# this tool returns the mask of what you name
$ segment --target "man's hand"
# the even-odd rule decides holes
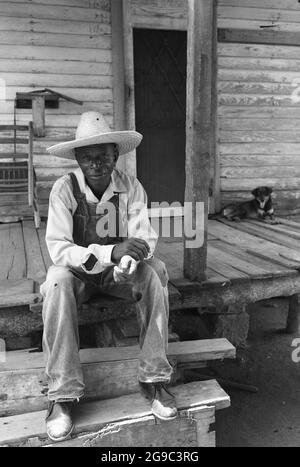
[[[112,251],[111,258],[112,262],[118,264],[123,256],[128,255],[137,261],[141,261],[147,258],[150,248],[147,242],[142,239],[136,238],[130,238],[125,241],[116,245],[115,246]]]
[[[126,256],[123,256],[119,264],[119,265],[114,266],[113,276],[116,283],[117,282],[129,282],[133,280],[137,266],[138,262],[128,255],[124,255]]]

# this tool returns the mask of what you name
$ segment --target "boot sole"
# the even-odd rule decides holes
[[[47,431],[47,435],[51,441],[56,442],[64,441],[65,440],[70,437],[75,427],[75,425],[73,424],[69,432],[64,436],[59,438],[55,438],[51,437]]]
[[[175,416],[169,417],[165,417],[158,415],[152,410],[152,414],[157,418],[164,421],[167,421],[176,419],[178,415],[178,412]]]

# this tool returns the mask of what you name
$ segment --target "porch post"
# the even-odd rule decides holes
[[[113,82],[114,121],[114,129],[125,130],[135,130],[135,111],[134,88],[134,65],[133,42],[133,33],[131,9],[131,0],[111,0],[111,7],[112,43],[112,60]],[[118,163],[118,167],[130,175],[136,176],[136,151],[134,150],[123,158],[119,158]]]
[[[196,232],[191,238],[187,237],[187,231],[185,227],[184,244],[184,276],[191,280],[198,281],[205,279],[205,275],[207,251],[207,225],[210,170],[211,136],[212,74],[212,54],[214,22],[213,7],[213,2],[206,0],[188,0],[188,40],[187,63],[187,108],[186,131],[186,178],[185,199],[186,205],[191,206],[192,228]],[[185,209],[185,223],[188,219],[187,213]]]
[[[125,101],[125,112],[126,130],[135,130],[135,93],[134,70],[134,56],[133,35],[133,31],[131,7],[131,0],[122,0],[123,6],[123,39],[124,55]],[[136,176],[136,151],[134,150],[126,156],[126,173],[130,175]]]
[[[112,39],[112,67],[113,89],[113,99],[114,121],[114,130],[126,130],[125,105],[125,76],[123,34],[123,4],[122,0],[113,0],[111,3],[111,17]],[[125,162],[125,158],[118,158],[117,167],[123,171],[126,171]]]

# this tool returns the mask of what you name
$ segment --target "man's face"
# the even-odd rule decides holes
[[[80,148],[76,148],[75,151],[76,159],[80,167],[86,178],[94,183],[98,182],[101,184],[109,179],[118,159],[118,150],[116,144],[108,143],[110,144],[105,144],[85,146]]]

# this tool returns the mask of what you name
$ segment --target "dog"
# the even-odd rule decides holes
[[[228,220],[233,221],[240,221],[241,219],[254,218],[264,220],[268,217],[272,223],[275,222],[274,215],[274,211],[271,193],[272,195],[272,187],[261,186],[254,189],[251,194],[255,197],[251,200],[234,204],[230,204],[224,207],[221,212],[215,215],[210,216],[211,219],[216,219],[222,217]]]

